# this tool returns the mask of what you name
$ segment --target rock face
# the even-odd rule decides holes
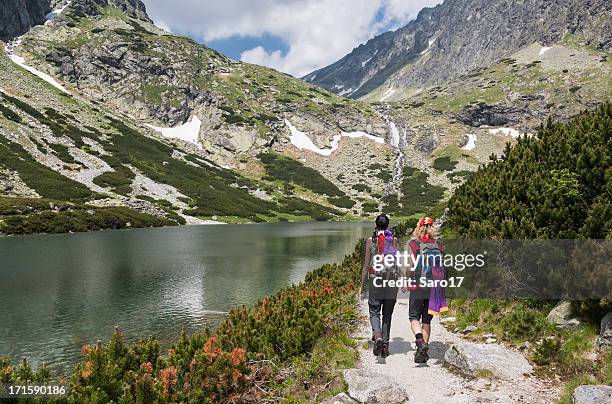
[[[95,100],[157,127],[175,127],[187,123],[194,115],[200,119],[199,143],[215,162],[225,165],[237,165],[236,155],[256,156],[277,139],[283,140],[289,138],[289,130],[283,122],[290,117],[300,129],[312,136],[314,143],[323,146],[342,131],[362,131],[383,136],[388,132],[385,124],[371,109],[367,116],[361,107],[301,81],[262,67],[238,63],[190,39],[171,35],[155,26],[147,15],[144,4],[139,0],[74,0],[66,10],[51,23],[33,30],[26,36],[19,50],[27,59],[33,59],[38,68],[74,86]],[[121,18],[115,13],[103,12],[103,7],[113,6],[131,18]]]
[[[45,16],[49,13],[51,9],[49,0],[3,0],[0,4],[0,39],[6,40],[20,35],[26,32],[33,26],[41,24],[45,21]]]
[[[366,403],[403,403],[409,400],[407,392],[393,381],[388,379],[377,373],[369,373],[362,369],[349,369],[344,371],[344,378],[348,385],[348,393],[351,398],[359,402]]]
[[[606,314],[603,318],[601,322],[600,334],[597,341],[597,344],[600,349],[609,349],[612,345],[612,312]]]
[[[95,16],[100,15],[98,7],[103,7],[111,5],[117,8],[130,17],[144,21],[152,22],[146,12],[146,8],[144,4],[141,0],[73,0],[70,6],[76,10],[78,10],[89,16]]]
[[[472,343],[468,342],[458,342],[445,352],[445,361],[455,367],[462,372],[472,376],[477,376],[481,372],[490,372],[496,377],[502,379],[513,380],[522,378],[526,374],[530,374],[533,369],[526,359],[520,354],[509,350],[503,346]]]
[[[383,84],[390,88],[416,88],[442,84],[476,69],[487,66],[536,41],[546,46],[560,41],[568,34],[580,42],[609,52],[612,48],[612,20],[610,16],[612,3],[606,0],[527,0],[513,3],[510,7],[506,0],[446,0],[443,4],[422,10],[416,19],[397,31],[385,33],[356,48],[348,55],[331,65],[311,73],[303,78],[309,82],[316,83],[334,92],[355,98],[362,97]]]
[[[572,397],[574,404],[609,404],[612,400],[612,386],[600,385],[581,385],[576,388]]]

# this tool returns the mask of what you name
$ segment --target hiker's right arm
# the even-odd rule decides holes
[[[361,278],[361,292],[363,293],[365,290],[365,286],[368,274],[370,268],[369,267],[371,261],[371,257],[372,241],[369,237],[366,241],[365,248],[365,254],[364,261],[362,269]]]

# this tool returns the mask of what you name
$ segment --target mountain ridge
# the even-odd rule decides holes
[[[447,0],[433,8],[425,8],[419,13],[417,18],[398,30],[382,34],[359,46],[346,56],[333,64],[304,76],[305,81],[317,84],[333,92],[356,98],[362,97],[379,87],[419,88],[444,84],[476,69],[487,66],[534,42],[539,42],[547,46],[562,40],[565,35],[570,34],[587,46],[591,46],[608,52],[612,50],[612,6],[605,0],[580,1],[576,0],[530,0],[522,1]]]

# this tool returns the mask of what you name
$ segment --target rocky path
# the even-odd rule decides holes
[[[344,375],[349,387],[349,398],[364,402],[462,403],[548,403],[555,402],[561,390],[549,382],[522,373],[529,365],[520,354],[496,344],[478,344],[467,342],[458,335],[448,331],[434,318],[432,335],[429,354],[431,358],[427,364],[414,364],[414,338],[408,322],[408,303],[407,296],[400,296],[393,315],[390,348],[391,355],[385,359],[374,357],[370,347],[366,350],[365,343],[372,336],[367,316],[367,301],[360,302],[363,321],[357,337],[361,342],[359,349],[361,358],[357,369],[346,370]],[[445,354],[453,345],[459,348],[460,355],[453,355],[467,365],[491,369],[487,371],[470,370],[481,378],[464,376],[461,372],[445,362]],[[336,399],[336,401],[350,401],[348,396],[344,396],[344,400]]]

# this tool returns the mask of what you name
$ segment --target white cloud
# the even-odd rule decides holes
[[[438,4],[441,0],[231,0],[215,0],[144,0],[152,19],[175,32],[187,32],[209,41],[230,38],[236,36],[252,36],[257,37],[268,34],[281,38],[289,46],[286,56],[278,51],[267,51],[260,46],[243,53],[241,57],[244,61],[268,66],[299,77],[334,62],[350,52],[353,48],[389,27],[396,28],[407,23],[421,8]],[[378,11],[382,11],[382,18],[377,18]]]

